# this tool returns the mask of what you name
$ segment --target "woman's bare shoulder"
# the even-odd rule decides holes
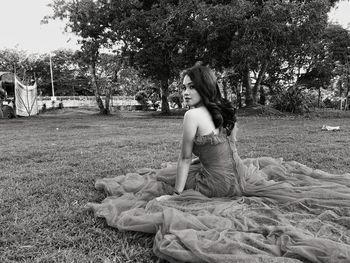
[[[185,123],[189,123],[196,124],[202,131],[204,128],[204,132],[206,132],[208,127],[212,128],[213,125],[212,120],[210,114],[206,108],[202,107],[198,108],[194,108],[189,110],[185,113],[184,120]]]
[[[208,112],[206,108],[204,107],[201,107],[197,108],[193,108],[188,110],[185,114],[185,116],[199,116],[207,113]]]
[[[195,118],[200,115],[200,110],[199,112],[198,108],[191,108],[193,109],[189,109],[188,112],[187,110],[184,116],[184,118]]]

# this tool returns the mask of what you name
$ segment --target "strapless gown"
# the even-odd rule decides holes
[[[176,176],[176,163],[160,170],[142,169],[135,173],[97,180],[95,185],[96,189],[105,191],[109,196],[100,204],[90,203],[86,206],[93,210],[96,216],[104,217],[110,226],[123,230],[139,231],[149,233],[155,233],[154,252],[157,256],[171,262],[236,262],[243,263],[266,262],[290,262],[341,263],[350,262],[350,174],[336,175],[319,170],[315,170],[297,162],[267,157],[253,158],[241,160],[237,153],[235,144],[222,129],[218,135],[213,133],[203,136],[195,136],[193,153],[200,158],[200,163],[191,165],[184,193],[164,201],[157,201],[156,197],[166,194],[172,194]]]

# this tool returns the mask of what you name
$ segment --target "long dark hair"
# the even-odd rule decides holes
[[[212,117],[214,124],[216,128],[221,127],[225,128],[228,135],[230,135],[235,125],[236,120],[236,110],[232,103],[226,99],[222,97],[217,81],[216,77],[212,70],[208,67],[199,65],[197,65],[186,70],[182,73],[182,77],[187,75],[191,80],[195,88],[201,97],[202,101],[204,105],[208,110]]]

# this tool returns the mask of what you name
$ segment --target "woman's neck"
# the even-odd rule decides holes
[[[202,101],[199,102],[191,107],[196,108],[204,107],[204,105]]]

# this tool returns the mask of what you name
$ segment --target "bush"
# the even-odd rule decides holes
[[[2,112],[3,118],[7,118],[10,119],[15,117],[16,115],[14,109],[12,107],[5,105],[4,107],[3,105]]]
[[[340,100],[330,99],[331,98],[326,98],[323,102],[325,107],[327,108],[331,108],[335,109],[339,108],[340,104]]]
[[[299,113],[303,114],[303,113],[311,111],[309,109],[309,102],[305,95],[303,94],[302,89],[298,89],[298,87],[292,87],[292,88],[285,90],[282,89],[271,97],[271,101],[272,107],[282,112]]]
[[[146,92],[142,90],[138,92],[137,92],[135,96],[135,100],[137,100],[142,106],[143,110],[146,110],[148,107],[148,97]]]
[[[175,92],[173,93],[169,96],[169,100],[174,106],[175,104],[177,108],[182,108],[182,96],[179,92]]]

